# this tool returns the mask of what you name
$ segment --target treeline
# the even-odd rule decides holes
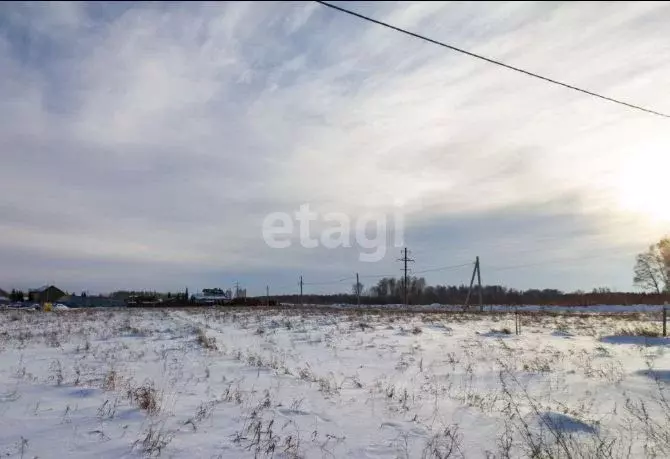
[[[604,288],[595,289],[590,292],[566,292],[556,289],[535,289],[521,290],[498,285],[487,285],[482,287],[482,299],[484,304],[509,305],[545,305],[568,306],[584,306],[602,304],[662,304],[670,299],[670,294],[624,292],[614,292]],[[438,285],[427,285],[425,279],[413,277],[408,280],[408,300],[409,304],[424,305],[436,304],[459,305],[466,303],[469,287],[465,285],[454,286]],[[361,293],[360,302],[365,305],[380,304],[402,304],[404,300],[404,279],[382,278],[374,285],[367,288],[359,284]],[[350,293],[324,295],[304,293],[302,299],[303,304],[330,304],[343,303],[356,304],[356,285],[352,285]],[[299,303],[299,294],[272,296],[281,303]],[[470,300],[470,304],[479,304],[478,292],[475,285]]]
[[[128,290],[122,290],[113,292],[108,295],[112,299],[125,301],[132,297],[136,298],[157,299],[165,300],[186,301],[190,300],[188,289],[187,287],[184,292],[161,292],[145,290],[138,291]]]
[[[23,302],[26,297],[26,294],[21,290],[12,289],[12,290],[9,295],[9,300],[13,302]],[[29,293],[27,297],[29,301],[32,300],[32,295]]]

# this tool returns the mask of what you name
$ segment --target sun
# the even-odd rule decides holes
[[[670,149],[664,154],[659,153],[642,155],[629,159],[624,163],[619,177],[615,186],[617,190],[616,200],[619,207],[624,212],[637,214],[641,217],[648,219],[648,223],[670,223]]]

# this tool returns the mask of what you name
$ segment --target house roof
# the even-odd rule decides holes
[[[9,297],[9,293],[0,288],[0,297]]]
[[[38,288],[29,290],[30,293],[41,293],[49,289],[50,288],[54,288],[59,290],[61,289],[59,289],[53,285],[45,285]]]

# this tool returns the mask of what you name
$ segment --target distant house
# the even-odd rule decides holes
[[[195,303],[203,305],[222,305],[226,304],[230,302],[232,298],[231,291],[224,291],[219,288],[214,288],[212,289],[203,289],[202,294],[194,295]]]
[[[52,285],[46,285],[39,288],[29,290],[29,294],[32,298],[32,301],[39,303],[55,302],[65,296],[65,292],[56,287]]]
[[[10,295],[5,291],[1,289],[0,290],[0,304],[9,303],[10,301],[9,297]]]

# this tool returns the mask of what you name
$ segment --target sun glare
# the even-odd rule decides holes
[[[624,166],[617,184],[617,200],[621,210],[638,214],[648,219],[650,223],[670,223],[670,201],[668,197],[670,190],[670,150],[665,154],[659,153],[639,156],[628,161]]]

